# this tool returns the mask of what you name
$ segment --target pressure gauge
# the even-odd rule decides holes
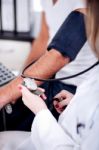
[[[33,93],[40,96],[41,95],[44,93],[38,89],[37,84],[36,84],[34,79],[28,78],[24,78],[22,85],[24,85],[26,87]]]

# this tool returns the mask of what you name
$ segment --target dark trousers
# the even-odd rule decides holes
[[[9,130],[17,130],[26,131],[30,131],[32,122],[34,117],[34,115],[23,103],[21,99],[21,97],[15,104],[11,104],[12,108],[12,113],[8,114],[6,111],[5,106],[0,112],[0,131]],[[53,115],[57,118],[58,118],[58,114],[56,112],[53,108],[52,101],[53,97],[62,90],[64,89],[70,91],[71,93],[75,93],[76,89],[76,87],[71,85],[66,85],[61,82],[57,81],[58,82],[50,82],[52,83],[45,82],[41,87],[45,89],[46,92],[45,93],[47,97],[47,101],[46,102]]]

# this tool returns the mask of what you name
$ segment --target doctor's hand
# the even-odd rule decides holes
[[[55,108],[58,113],[62,113],[65,108],[69,103],[73,97],[74,95],[68,91],[64,90],[61,91],[61,92],[56,95],[53,99],[53,101],[54,99],[53,104]]]
[[[39,112],[44,109],[47,109],[47,107],[44,101],[44,99],[39,96],[36,95],[30,92],[25,86],[20,85],[18,86],[20,90],[20,91],[22,94],[22,100],[23,102],[35,115]]]

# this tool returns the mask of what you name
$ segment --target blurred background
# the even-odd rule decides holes
[[[31,45],[33,40],[37,37],[38,34],[40,29],[41,17],[41,13],[42,9],[40,4],[40,0],[0,0],[0,62],[2,63],[10,69],[10,70],[15,71],[21,72],[23,64],[27,57],[31,49]]]

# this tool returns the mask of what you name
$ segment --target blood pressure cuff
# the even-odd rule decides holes
[[[77,55],[85,43],[87,39],[86,37],[86,33],[84,19],[84,15],[81,13],[77,11],[72,12],[68,17],[67,17],[62,25],[52,40],[48,47],[48,50],[55,49],[60,52],[63,56],[71,58],[70,59],[70,61],[74,60]]]

